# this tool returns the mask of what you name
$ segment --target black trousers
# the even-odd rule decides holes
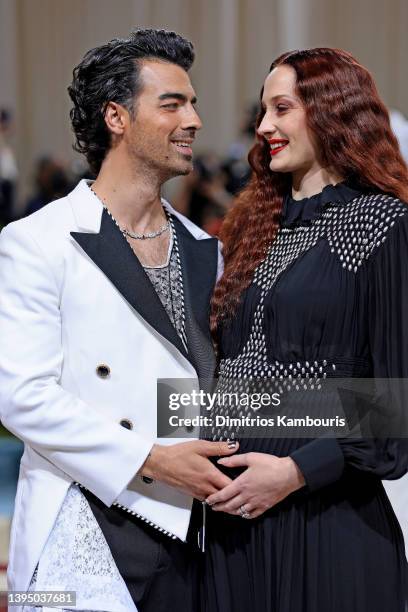
[[[187,543],[172,539],[124,510],[114,506],[109,508],[100,500],[87,490],[81,489],[105,537],[119,571],[139,612],[172,612],[179,610],[185,612],[199,612],[203,609],[200,591],[200,569],[203,563],[202,555],[197,544],[197,533],[201,523],[201,508],[199,502],[194,502]]]

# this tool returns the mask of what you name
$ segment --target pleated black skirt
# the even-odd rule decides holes
[[[298,491],[257,519],[249,520],[209,510],[207,524],[207,546],[203,584],[205,612],[408,612],[408,572],[402,532],[380,480],[357,474],[346,474],[340,481],[314,494]]]

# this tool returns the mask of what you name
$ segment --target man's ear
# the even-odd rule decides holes
[[[104,116],[105,122],[108,128],[111,133],[119,136],[123,135],[126,125],[130,122],[129,112],[121,105],[117,103],[113,102],[109,102],[105,109]]]

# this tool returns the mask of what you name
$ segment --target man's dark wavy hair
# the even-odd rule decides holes
[[[105,123],[104,116],[107,105],[111,101],[123,105],[134,119],[135,101],[142,88],[140,73],[142,60],[157,59],[176,64],[188,72],[194,60],[194,49],[192,43],[172,31],[149,29],[139,29],[132,32],[128,39],[114,39],[104,45],[94,48],[87,52],[81,62],[74,68],[72,84],[67,89],[73,103],[73,107],[70,112],[71,121],[76,140],[73,146],[76,151],[84,154],[93,173],[98,174],[106,154],[110,147],[111,135]]]

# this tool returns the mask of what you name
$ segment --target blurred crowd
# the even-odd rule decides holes
[[[18,165],[12,145],[13,123],[13,114],[7,109],[0,109],[0,228],[11,221],[28,215],[38,210],[48,203],[67,194],[76,184],[78,180],[85,177],[89,174],[83,166],[79,164],[71,166],[51,155],[44,155],[35,161],[30,181],[31,185],[29,197],[23,203],[19,202],[19,178]]]
[[[258,105],[254,104],[249,106],[244,115],[237,140],[229,146],[223,157],[211,151],[196,155],[193,172],[179,180],[178,187],[171,199],[173,206],[210,234],[217,236],[224,216],[233,202],[235,195],[244,187],[250,176],[250,168],[247,161],[247,155],[254,139],[254,129]],[[48,203],[69,193],[81,178],[92,178],[90,172],[78,161],[72,166],[51,155],[44,155],[34,163],[31,180],[32,186],[29,197],[23,202],[18,202],[19,184],[18,164],[12,147],[13,115],[8,109],[0,109],[0,228],[15,219],[33,213]],[[399,111],[391,110],[391,123],[399,141],[402,153],[408,162],[408,121]]]
[[[246,113],[236,142],[232,143],[223,157],[211,152],[196,154],[194,171],[179,181],[176,193],[172,195],[172,203],[177,209],[211,234],[215,236],[235,194],[244,186],[250,175],[250,170],[247,160],[247,154],[253,140],[256,106],[252,105]],[[31,188],[29,197],[23,202],[18,202],[19,184],[18,165],[11,144],[12,140],[13,118],[10,111],[3,109],[0,113],[0,227],[17,218],[31,214],[50,202],[69,193],[81,178],[93,178],[86,167],[82,166],[80,161],[72,166],[52,155],[45,155],[35,161],[31,177]]]
[[[17,163],[10,142],[11,138],[12,120],[11,112],[6,109],[0,109],[0,223],[5,224],[13,219],[15,208],[16,188],[18,177]]]
[[[224,216],[232,204],[234,196],[244,187],[250,176],[250,169],[247,159],[248,152],[253,143],[255,124],[258,106],[255,104],[248,107],[239,130],[239,138],[228,147],[225,157],[221,157],[213,152],[209,152],[196,156],[194,166],[194,171],[181,181],[179,191],[172,199],[172,203],[177,209],[210,234],[217,235]]]

